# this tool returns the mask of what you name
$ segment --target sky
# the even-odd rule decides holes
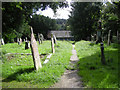
[[[71,8],[73,7],[70,6],[70,2],[73,0],[67,0],[69,5],[69,7],[65,8],[61,8],[57,9],[56,15],[51,8],[47,8],[47,9],[42,11],[39,9],[40,10],[35,13],[42,15],[47,16],[53,19],[68,19],[70,14]],[[110,0],[104,0],[110,2],[112,1]]]
[[[42,11],[39,9],[40,10],[35,13],[42,15],[47,16],[53,19],[68,19],[70,14],[71,9],[70,2],[72,0],[67,0],[69,5],[69,7],[65,8],[61,8],[57,9],[57,11],[55,15],[53,11],[51,8],[47,8],[47,9]]]

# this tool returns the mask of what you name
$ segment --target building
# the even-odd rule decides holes
[[[51,38],[51,34],[55,35],[58,40],[74,40],[74,38],[71,34],[71,31],[60,30],[56,31],[58,30],[53,30],[49,31],[47,36],[49,40]]]

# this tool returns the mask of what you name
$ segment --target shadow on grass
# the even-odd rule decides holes
[[[118,59],[117,59],[120,54],[119,52],[119,55],[117,50],[111,50],[107,51],[104,51],[105,59],[107,64],[106,65],[102,65],[101,60],[101,54],[102,53],[98,52],[90,56],[88,56],[81,58],[79,62],[77,64],[79,68],[79,75],[83,78],[84,84],[85,82],[87,86],[89,83],[89,86],[94,88],[98,87],[98,86],[103,88],[110,87],[117,87],[118,83],[118,79],[117,81],[118,77],[117,78],[118,74],[118,66],[117,68],[118,63]]]
[[[6,78],[1,81],[4,82],[9,82],[15,80],[17,80],[17,77],[22,74],[25,73],[30,73],[34,71],[34,67],[32,68],[20,69],[16,72],[10,75]]]

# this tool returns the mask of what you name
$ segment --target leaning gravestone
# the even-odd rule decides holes
[[[35,69],[38,70],[39,68],[43,68],[42,67],[40,60],[38,49],[37,43],[34,36],[32,26],[31,29],[31,46],[30,44],[31,48],[33,59]]]
[[[55,35],[53,35],[55,45],[56,44],[57,46],[57,40]]]
[[[110,45],[110,36],[111,30],[109,30],[108,37],[108,45]]]
[[[54,42],[53,38],[53,34],[51,34],[51,41],[52,53],[55,53]]]

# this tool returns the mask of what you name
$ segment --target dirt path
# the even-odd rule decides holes
[[[64,73],[64,74],[61,78],[59,82],[58,82],[54,85],[50,88],[83,88],[82,83],[80,79],[81,79],[77,74],[78,71],[76,70],[66,70]],[[73,45],[72,55],[73,54],[70,59],[70,60],[72,64],[76,64],[79,60],[77,56],[76,50],[74,49],[75,47],[75,45]]]

